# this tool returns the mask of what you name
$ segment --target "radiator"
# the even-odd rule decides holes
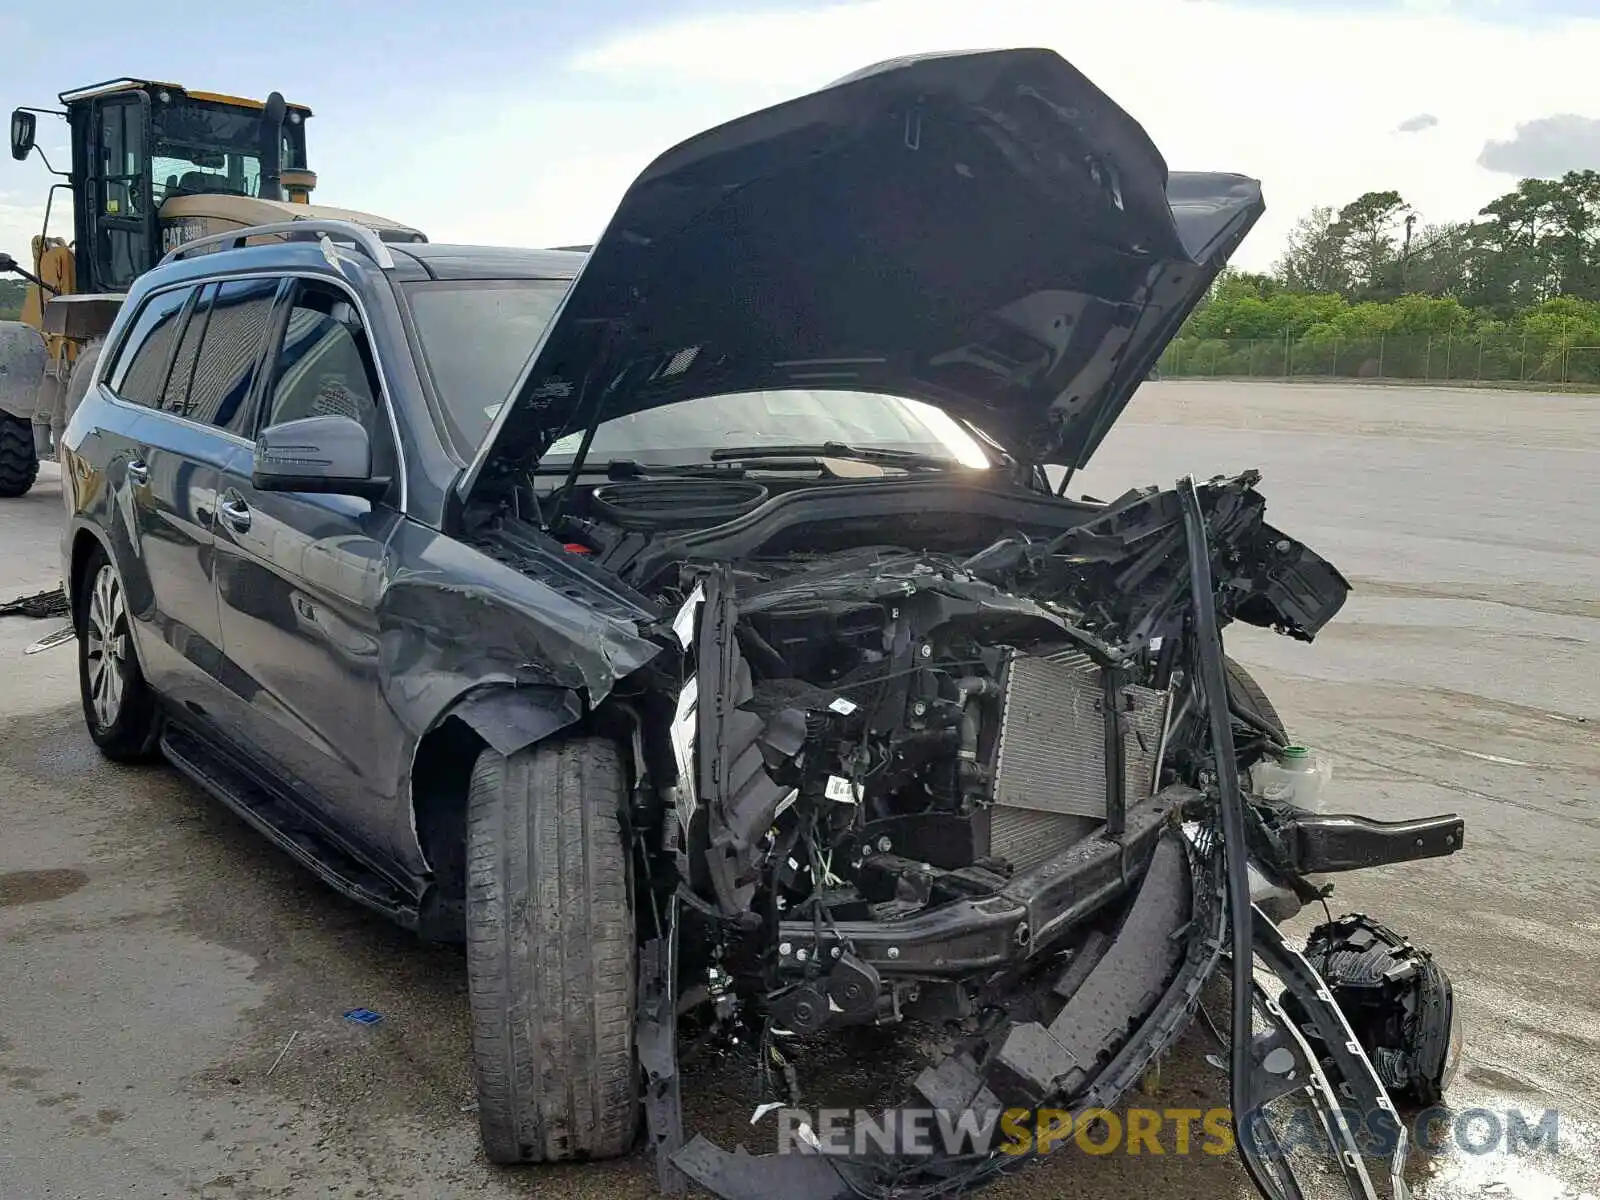
[[[991,853],[1024,870],[1093,831],[1105,820],[1107,783],[1102,669],[1075,647],[1014,654],[1006,668],[991,782]],[[1156,785],[1169,707],[1169,693],[1131,684],[1122,689],[1125,804],[1132,805],[1149,796]]]

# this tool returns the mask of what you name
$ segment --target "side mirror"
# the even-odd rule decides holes
[[[27,159],[35,145],[36,129],[36,115],[32,112],[17,108],[11,115],[10,133],[11,151],[13,159],[20,161]]]
[[[391,481],[386,477],[373,477],[370,437],[362,424],[345,416],[316,416],[279,423],[262,431],[253,452],[252,483],[259,490],[351,495],[377,502],[387,494]]]

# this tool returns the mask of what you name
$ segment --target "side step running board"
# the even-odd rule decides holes
[[[185,729],[168,724],[161,737],[161,748],[171,764],[337,892],[414,931],[419,925],[418,905],[394,885],[319,835],[313,826],[292,808]]]

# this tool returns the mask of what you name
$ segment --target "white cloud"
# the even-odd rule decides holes
[[[630,32],[578,55],[575,67],[608,79],[644,78],[749,95],[753,103],[818,86],[868,62],[910,52],[1007,45],[1054,47],[1142,122],[1175,169],[1238,170],[1262,178],[1270,211],[1244,245],[1239,261],[1261,267],[1276,257],[1291,222],[1316,203],[1342,204],[1367,189],[1395,187],[1431,221],[1467,217],[1506,188],[1506,180],[1476,165],[1485,139],[1532,113],[1593,108],[1592,64],[1600,55],[1600,20],[1510,26],[1477,22],[1435,2],[1384,13],[1231,5],[1221,0],[986,0],[871,0],[862,4],[797,12],[688,19]],[[1426,142],[1397,134],[1398,121],[1424,110],[1439,120]]]
[[[0,193],[0,249],[11,254],[25,269],[30,266],[30,239],[42,231],[45,212],[43,203],[33,204],[24,202],[25,198],[20,191]],[[52,211],[51,218],[52,234],[70,238],[71,211],[63,196]]]
[[[1571,114],[1559,114],[1518,124],[1514,137],[1506,140],[1489,140],[1478,159],[1479,164],[1489,170],[1519,177],[1557,178],[1568,172],[1593,168],[1600,163],[1600,120]]]

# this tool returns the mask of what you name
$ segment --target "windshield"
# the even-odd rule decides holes
[[[615,458],[662,464],[700,462],[718,449],[842,442],[858,447],[910,451],[981,468],[990,462],[978,441],[944,411],[919,401],[860,391],[784,389],[690,399],[600,423],[587,460],[600,464]],[[444,431],[463,462],[472,460],[569,286],[569,280],[424,280],[403,285],[421,357],[429,375]],[[555,441],[542,461],[564,463],[576,453],[582,434],[575,431]]]
[[[262,111],[201,101],[188,100],[154,107],[152,114],[152,182],[158,204],[173,196],[197,194],[232,194],[259,198],[261,186]],[[303,157],[301,132],[292,137],[286,136],[284,166],[294,165],[289,156]]]
[[[463,461],[472,460],[497,412],[564,295],[570,280],[440,280],[408,284],[403,287],[416,331],[420,351],[432,383],[445,432]]]
[[[953,460],[969,467],[988,467],[989,461],[977,440],[949,415],[923,402],[876,393],[839,390],[782,389],[694,398],[600,423],[586,461],[601,464],[613,458],[666,464],[705,460],[714,450],[838,442],[861,448],[902,450]],[[542,462],[569,460],[577,452],[582,435],[577,431],[555,441]]]

